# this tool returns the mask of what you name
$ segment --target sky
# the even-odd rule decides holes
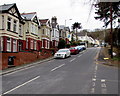
[[[91,5],[88,1],[90,0],[1,0],[0,5],[7,4],[16,3],[19,11],[20,11],[20,13],[38,12],[37,13],[37,15],[39,19],[50,19],[54,16],[56,16],[58,20],[58,24],[61,25],[65,25],[65,20],[66,22],[66,26],[67,26],[71,27],[73,23],[77,22],[81,23],[82,27],[81,31],[83,29],[93,30],[99,28],[101,29],[103,25],[103,22],[98,20],[96,20],[94,19],[95,15],[94,13],[94,9],[93,7],[90,15],[89,15],[91,7]]]

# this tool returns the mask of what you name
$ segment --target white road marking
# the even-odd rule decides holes
[[[70,62],[74,61],[76,58],[72,58],[74,59],[70,60]]]
[[[94,75],[94,79],[95,78],[98,76]]]
[[[95,88],[92,88],[91,91],[91,93],[95,93]]]
[[[96,64],[95,70],[97,71],[98,70],[98,66]]]
[[[51,60],[47,62],[52,62],[56,60]]]
[[[101,82],[105,82],[106,80],[105,79],[101,79]]]
[[[7,94],[23,86],[41,77],[39,76],[38,76],[34,78],[18,86],[2,94],[2,95]]]
[[[81,55],[77,56],[79,57],[83,56]]]
[[[107,89],[103,88],[101,91],[102,94],[107,94]]]
[[[93,87],[95,87],[95,82],[93,82]]]
[[[93,78],[92,81],[96,81],[96,78]]]
[[[106,88],[106,84],[104,82],[103,84],[102,82],[101,87]]]
[[[101,79],[101,92],[102,94],[106,94],[107,92],[107,88],[105,82],[106,84],[106,80],[105,79]]]
[[[65,65],[66,64],[63,64],[59,66],[52,69],[51,71],[53,71]]]

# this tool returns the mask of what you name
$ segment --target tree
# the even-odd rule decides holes
[[[65,40],[63,39],[59,41],[58,45],[58,49],[60,49],[65,48],[66,44]]]
[[[97,4],[95,4],[96,12],[94,13],[98,15],[99,16],[95,17],[95,19],[99,19],[104,22],[105,25],[103,26],[107,27],[110,22],[110,10],[112,10],[112,14],[113,14],[112,17],[113,15],[112,19],[114,20],[120,16],[119,9],[120,11],[120,1],[118,2],[100,2]],[[112,5],[112,9],[111,8]]]
[[[76,42],[78,40],[77,33],[78,29],[81,29],[82,28],[81,23],[75,22],[72,27],[73,27],[73,30],[76,29]]]
[[[114,20],[120,16],[119,12],[120,8],[120,1],[118,2],[100,2],[94,6],[98,9],[95,10],[98,12],[94,12],[99,16],[95,17],[95,19],[99,19],[105,23],[105,25],[103,26],[107,27],[110,22],[111,29],[110,33],[110,37],[111,43],[110,41],[111,47],[111,51],[110,55],[111,53],[111,58],[113,58],[113,36],[112,21]]]

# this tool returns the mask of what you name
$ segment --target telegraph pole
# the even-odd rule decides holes
[[[110,25],[111,29],[110,32],[111,44],[111,50],[110,55],[111,53],[111,58],[113,58],[113,32],[112,23],[113,19],[112,14],[113,13],[112,10],[112,1],[110,4]]]

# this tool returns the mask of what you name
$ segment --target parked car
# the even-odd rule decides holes
[[[83,50],[86,50],[86,46],[85,45],[81,45],[79,46],[83,48]]]
[[[69,47],[71,54],[78,54],[79,53],[79,49],[78,51],[77,47],[71,47],[70,49]]]
[[[76,46],[76,48],[77,48],[79,52],[83,51],[83,47],[81,46]]]
[[[64,58],[72,56],[71,55],[71,53],[69,49],[60,49],[54,54],[54,58]]]
[[[99,45],[95,44],[94,47],[99,47]]]

